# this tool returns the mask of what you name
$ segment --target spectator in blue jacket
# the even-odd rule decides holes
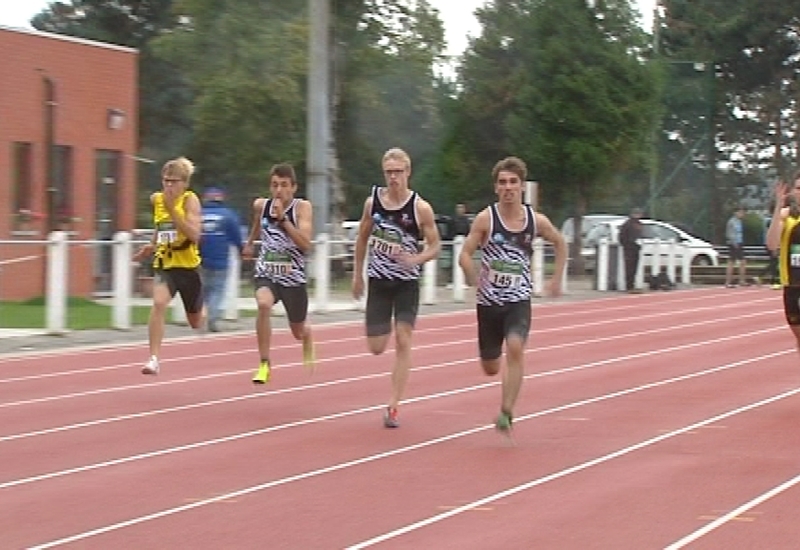
[[[224,295],[229,266],[229,254],[231,245],[236,246],[241,256],[242,246],[242,239],[239,220],[235,212],[224,204],[225,196],[222,190],[213,186],[203,193],[202,226],[202,236],[200,246],[200,252],[202,260],[204,298],[206,302],[208,311],[208,329],[212,332],[219,332],[218,322],[221,316],[221,307]]]

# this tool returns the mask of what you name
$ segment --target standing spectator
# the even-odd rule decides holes
[[[213,186],[203,193],[202,237],[200,247],[202,266],[204,298],[208,312],[208,329],[212,332],[219,332],[218,322],[221,317],[221,307],[224,295],[229,266],[229,253],[231,245],[236,246],[241,256],[242,248],[242,240],[239,219],[235,212],[224,204],[225,196],[222,190]]]
[[[466,214],[466,207],[462,202],[456,205],[454,220],[454,235],[456,236],[460,235],[465,236],[469,233],[471,224],[470,220]]]
[[[641,222],[642,210],[638,208],[633,208],[628,219],[621,225],[619,233],[619,241],[623,249],[624,257],[626,291],[630,293],[637,293],[641,291],[635,287],[635,278],[639,262],[641,245],[639,241],[643,236],[643,226]]]
[[[739,279],[739,283],[744,286],[746,282],[745,271],[746,273],[746,260],[744,256],[743,241],[743,217],[745,213],[744,207],[740,206],[731,217],[726,224],[726,242],[728,246],[728,259],[726,271],[726,287],[729,288],[735,286],[732,282],[734,264],[738,261]]]

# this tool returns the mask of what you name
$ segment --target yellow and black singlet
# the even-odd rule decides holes
[[[779,261],[780,281],[783,286],[800,286],[800,216],[795,216],[789,215],[783,221],[779,252]]]
[[[201,262],[198,245],[178,230],[164,204],[164,199],[162,191],[154,194],[153,205],[154,209],[155,249],[153,265],[155,269],[185,268],[189,269],[198,267]],[[187,197],[194,194],[192,190],[187,190],[176,201],[176,211],[180,216],[185,216],[185,205]]]

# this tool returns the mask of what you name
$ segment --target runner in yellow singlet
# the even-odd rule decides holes
[[[150,358],[142,369],[143,374],[159,374],[158,356],[163,338],[166,309],[175,294],[180,293],[190,327],[198,328],[202,326],[204,315],[201,278],[199,268],[201,261],[198,246],[202,228],[201,204],[195,193],[188,189],[194,166],[188,159],[182,157],[167,162],[162,169],[162,191],[150,195],[153,208],[154,230],[152,242],[142,247],[133,258],[139,260],[153,253],[155,274],[153,289],[153,301],[148,326]]]

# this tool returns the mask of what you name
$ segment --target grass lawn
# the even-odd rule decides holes
[[[44,299],[40,297],[21,302],[0,302],[0,328],[16,328],[45,329],[46,308]],[[112,310],[110,306],[98,304],[93,301],[81,298],[69,297],[67,307],[67,328],[71,330],[96,329],[111,328]],[[150,306],[133,306],[132,311],[132,324],[137,325],[146,324],[149,316]]]
[[[43,298],[36,298],[21,302],[14,302],[0,301],[0,328],[37,329],[44,329],[46,325],[46,307]],[[69,297],[67,308],[67,329],[72,330],[101,329],[111,328],[112,308],[83,298]],[[132,325],[147,325],[150,310],[149,306],[132,306]],[[244,317],[254,316],[255,312],[244,311],[238,313]]]

